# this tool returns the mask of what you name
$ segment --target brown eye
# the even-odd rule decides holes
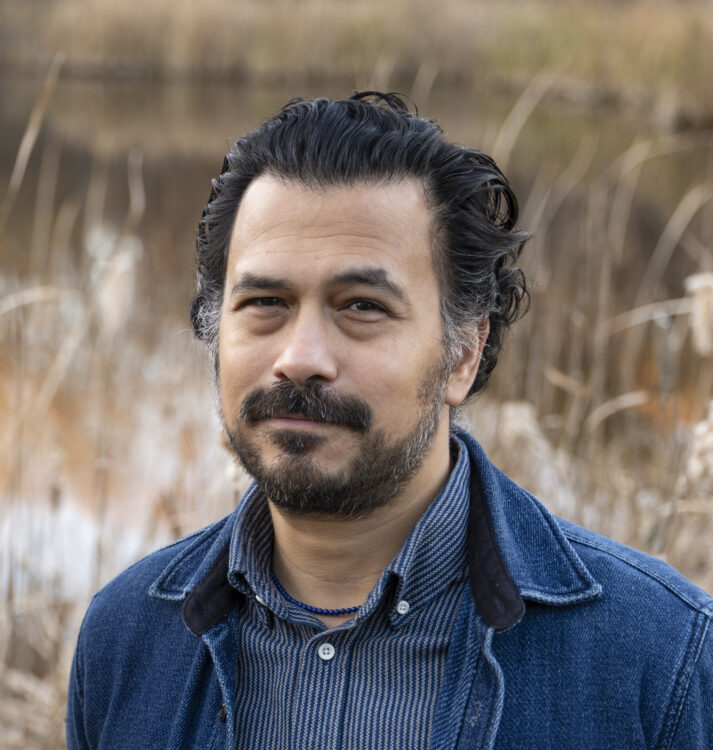
[[[385,312],[384,308],[376,303],[366,300],[357,300],[349,304],[349,309],[359,312],[378,312],[382,313]]]
[[[249,299],[242,303],[241,307],[246,307],[250,306],[259,307],[275,307],[282,304],[282,299],[275,297],[261,297]]]

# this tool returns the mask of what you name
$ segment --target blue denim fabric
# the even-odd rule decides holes
[[[472,437],[459,434],[468,446],[473,473],[480,477],[487,505],[488,524],[513,584],[525,604],[524,616],[503,619],[504,627],[488,625],[504,607],[498,594],[508,584],[499,578],[471,585],[474,591],[490,588],[495,605],[477,608],[472,597],[464,594],[452,633],[444,679],[438,696],[431,748],[563,749],[713,748],[713,600],[666,564],[551,516],[540,503],[493,467]],[[237,648],[237,617],[220,565],[231,537],[234,518],[230,517],[147,557],[117,577],[94,597],[81,629],[71,673],[67,723],[69,749],[233,748],[235,731]],[[215,581],[214,594],[184,606],[206,582]],[[208,623],[197,635],[185,623]]]

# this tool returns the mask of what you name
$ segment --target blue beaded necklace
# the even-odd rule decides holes
[[[340,609],[327,609],[315,607],[302,602],[291,597],[282,586],[272,570],[271,575],[272,579],[282,596],[291,603],[306,611],[315,614],[329,616],[337,616],[356,613],[359,609],[359,606]]]

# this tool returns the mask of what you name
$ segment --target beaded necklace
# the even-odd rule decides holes
[[[287,593],[275,575],[274,571],[270,571],[272,579],[282,596],[291,603],[306,611],[310,612],[314,614],[329,616],[337,616],[356,613],[360,606],[340,609],[327,609],[315,607],[295,599]]]

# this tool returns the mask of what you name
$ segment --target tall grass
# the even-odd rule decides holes
[[[362,81],[370,74],[374,85],[418,83],[418,95],[434,81],[522,87],[536,69],[558,77],[552,92],[571,99],[628,108],[679,125],[712,122],[713,102],[710,50],[713,46],[713,13],[708,2],[692,0],[639,0],[593,3],[580,0],[511,0],[502,4],[475,0],[443,0],[436,11],[429,0],[397,0],[393,2],[329,0],[205,0],[199,4],[185,0],[157,0],[147,3],[100,0],[40,0],[26,4],[6,2],[0,9],[3,29],[1,61],[7,66],[37,68],[57,51],[66,54],[68,74],[105,77],[250,81]]]
[[[3,416],[0,437],[0,597],[0,745],[9,748],[62,748],[64,689],[78,622],[91,591],[144,552],[228,513],[247,480],[232,465],[213,415],[208,363],[193,341],[186,322],[161,321],[141,279],[152,263],[164,263],[174,252],[147,235],[145,169],[140,152],[127,151],[120,185],[128,194],[127,212],[119,223],[110,219],[106,198],[112,177],[98,154],[81,201],[57,198],[63,167],[49,140],[42,155],[30,263],[21,281],[7,272],[0,280],[0,406]],[[673,199],[652,230],[647,183],[656,178],[663,154],[711,154],[713,138],[706,134],[642,137],[621,153],[601,161],[595,144],[586,138],[559,173],[541,169],[528,182],[521,223],[535,234],[523,257],[534,283],[534,310],[515,328],[488,392],[462,413],[497,464],[541,497],[555,512],[665,558],[713,592],[713,406],[713,279],[713,219],[710,181],[668,187]],[[484,148],[515,168],[519,144],[533,125],[530,115],[553,81],[542,75],[531,81]],[[375,5],[322,4],[326,12],[361,13],[374,24]],[[391,77],[394,67],[382,55],[369,75]],[[435,69],[422,68],[414,88],[427,91]],[[672,295],[667,277],[672,271],[690,280]],[[374,51],[381,48],[379,35],[398,31],[375,29]],[[187,4],[176,5],[178,19],[192,12]],[[19,191],[25,173],[19,168],[14,183]],[[0,235],[0,259],[8,249]],[[305,2],[306,15],[319,6]],[[69,13],[69,1],[56,11]]]

